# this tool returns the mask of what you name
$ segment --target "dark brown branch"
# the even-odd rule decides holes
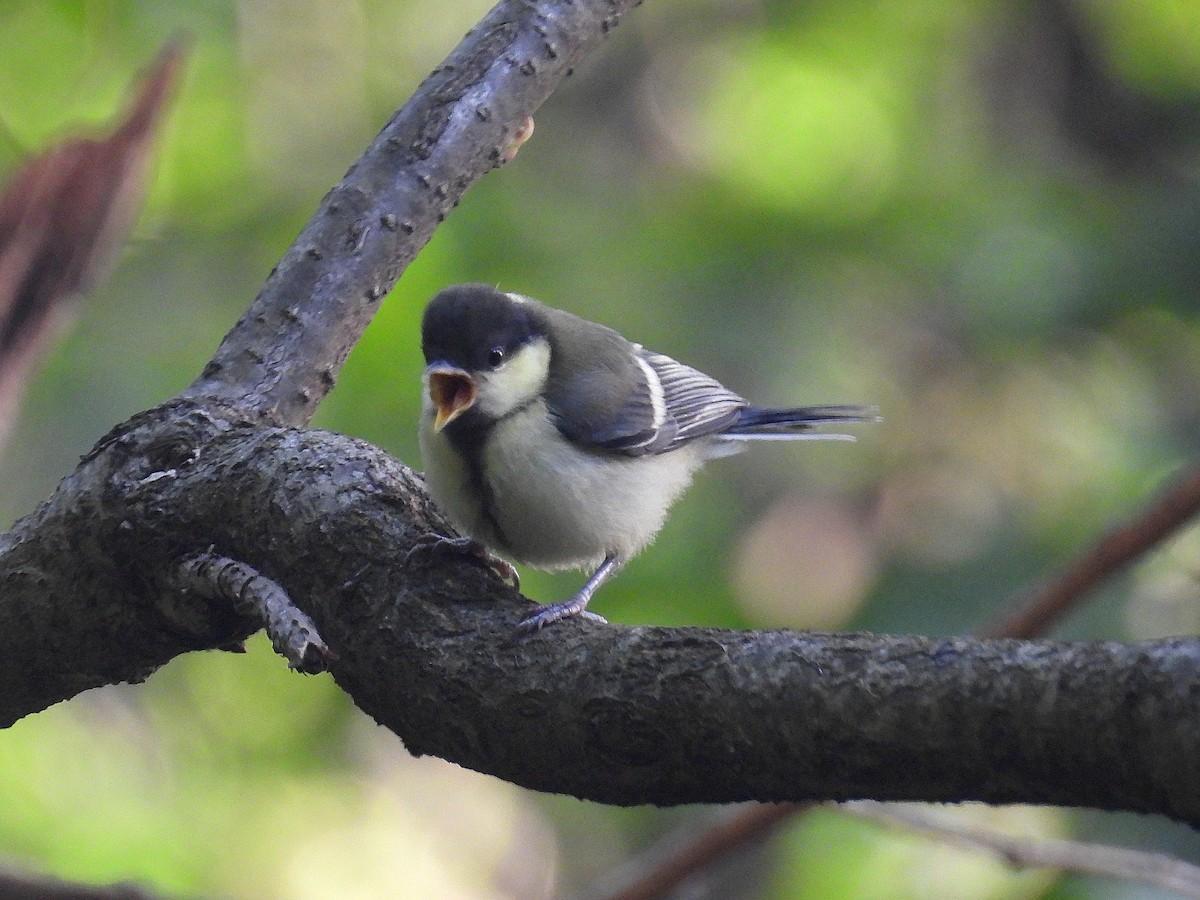
[[[267,423],[305,425],[330,389],[350,351],[398,278],[473,182],[510,159],[532,131],[532,115],[584,54],[599,44],[637,0],[610,0],[602,3],[505,0],[489,13],[419,88],[332,191],[273,272],[249,310],[228,335],[201,376],[184,392],[187,397],[217,396],[255,411]]]
[[[1088,591],[1140,558],[1193,520],[1200,511],[1200,468],[1196,468],[1172,484],[1130,520],[1102,537],[1010,614],[980,632],[985,636],[1031,637],[1047,633]]]
[[[772,835],[780,824],[791,819],[800,808],[806,808],[812,804],[768,803],[731,813],[723,820],[677,843],[665,840],[671,846],[657,846],[651,849],[652,858],[636,857],[625,866],[610,873],[583,893],[583,900],[651,900],[667,896],[697,874],[711,868],[714,862],[755,845]]]
[[[186,648],[223,645],[248,627],[235,613],[204,604],[181,616],[178,592],[156,592],[152,568],[175,565],[181,546],[237,547],[239,557],[302,602],[338,659],[331,671],[360,707],[399,735],[414,754],[432,754],[528,787],[618,804],[869,798],[1051,803],[1153,812],[1200,823],[1200,640],[1182,639],[1133,644],[1031,642],[624,627],[574,621],[525,640],[514,640],[515,627],[529,612],[529,602],[484,569],[451,561],[406,568],[407,553],[422,533],[445,528],[410,471],[371,446],[334,435],[254,428],[182,406],[158,415],[187,423],[170,442],[153,414],[107,441],[46,505],[0,543],[0,563],[25,575],[6,584],[0,631],[52,633],[49,646],[20,645],[0,660],[0,722],[99,683],[138,676]],[[34,567],[37,560],[62,558],[59,542],[79,533],[82,514],[93,546],[73,550],[109,560],[108,587],[93,572],[80,585]],[[93,619],[87,632],[71,627],[80,605],[73,591],[87,589]],[[135,572],[150,577],[132,604],[123,592]]]

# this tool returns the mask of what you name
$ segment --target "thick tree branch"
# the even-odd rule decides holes
[[[1126,521],[1098,539],[1037,590],[1029,592],[1029,599],[1003,614],[979,632],[983,637],[1030,638],[1041,636],[1084,599],[1086,594],[1106,579],[1126,568],[1193,520],[1200,509],[1200,469],[1194,469],[1179,478]],[[777,826],[810,807],[806,804],[753,807],[738,813],[680,845],[650,852],[638,863],[628,865],[619,877],[624,878],[604,895],[613,900],[637,900],[665,896],[692,875],[771,833]]]
[[[238,556],[300,600],[338,659],[331,671],[360,707],[401,736],[412,752],[436,755],[526,786],[618,804],[869,798],[1051,803],[1156,812],[1200,824],[1200,640],[1180,639],[1133,644],[990,641],[603,626],[580,620],[521,641],[512,636],[529,603],[483,568],[439,561],[405,567],[407,553],[420,534],[444,527],[408,469],[372,447],[337,435],[242,427],[199,410],[170,410],[190,424],[170,443],[152,416],[106,443],[47,505],[0,544],[0,558],[27,575],[6,588],[0,628],[12,634],[12,616],[59,619],[78,606],[74,597],[49,592],[20,560],[44,558],[44,542],[79,533],[78,515],[87,514],[94,551],[110,561],[114,587],[137,577],[146,585],[141,596],[102,595],[93,576],[85,585],[102,623],[70,647],[65,629],[43,629],[61,643],[3,660],[0,679],[20,689],[0,697],[0,717],[5,723],[22,714],[39,690],[41,706],[81,689],[76,656],[95,661],[95,683],[138,676],[184,649],[221,643],[253,626],[222,605],[211,609],[196,597],[154,589],[153,560],[174,561],[187,546],[237,547]],[[116,642],[119,654],[96,652]]]
[[[599,44],[637,0],[594,2],[504,0],[489,13],[418,89],[331,192],[273,272],[252,306],[227,336],[201,376],[184,392],[187,397],[216,396],[255,411],[267,423],[296,426],[306,424],[330,389],[350,351],[397,279],[473,182],[510,159],[532,130],[532,115],[580,59]]]
[[[448,531],[411,470],[360,441],[269,426],[306,422],[385,291],[460,194],[525,135],[525,118],[630,4],[603,0],[544,0],[539,4],[503,3],[480,25],[399,114],[326,202],[201,377],[184,396],[113,429],[41,507],[0,538],[0,628],[9,641],[0,660],[0,725],[97,685],[141,678],[182,651],[231,645],[260,625],[223,590],[179,590],[179,560],[210,551],[246,566],[309,615],[336,659],[330,670],[359,706],[399,735],[414,753],[433,754],[523,785],[618,804],[857,798],[1055,803],[1160,813],[1200,823],[1200,643],[1186,638],[1134,644],[983,641],[603,626],[574,620],[522,641],[513,637],[530,603],[478,565],[440,561],[407,566],[408,552],[422,534]]]

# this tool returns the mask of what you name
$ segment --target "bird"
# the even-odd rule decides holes
[[[520,623],[518,633],[536,632],[555,622],[580,614],[604,621],[586,610],[594,594],[655,538],[671,506],[706,461],[740,451],[752,440],[855,439],[851,435],[816,430],[825,425],[877,421],[874,406],[830,405],[775,409],[755,406],[708,375],[627,339],[611,328],[487,284],[462,284],[444,288],[431,299],[422,316],[421,341],[425,361],[419,439],[428,492],[462,536],[429,535],[417,548],[470,552],[519,585],[513,562],[545,570],[582,569],[591,573],[580,590],[566,600],[546,605]]]

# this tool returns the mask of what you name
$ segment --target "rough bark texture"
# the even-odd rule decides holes
[[[229,334],[186,396],[220,396],[256,412],[274,425],[305,425],[329,390],[355,342],[401,274],[474,180],[510,159],[527,135],[529,118],[582,56],[595,47],[636,3],[632,0],[521,2],[501,2],[464,39],[457,49],[424,81],[332,191],[273,272],[248,311]]]
[[[113,560],[112,582],[136,586],[136,593],[104,595],[86,570],[63,583],[88,592],[90,627],[84,632],[62,624],[82,607],[75,595],[47,589],[62,576],[16,578],[5,590],[0,627],[23,626],[55,637],[51,644],[4,656],[2,722],[93,685],[140,677],[181,651],[235,640],[254,626],[228,610],[169,587],[175,561],[186,548],[205,545],[238,556],[286,589],[307,610],[338,659],[331,671],[360,707],[397,733],[414,753],[433,754],[529,787],[619,804],[851,798],[1022,801],[1159,812],[1200,824],[1200,639],[1177,639],[1134,644],[997,641],[605,626],[580,619],[521,640],[512,637],[529,604],[485,569],[453,560],[405,565],[406,554],[420,533],[445,527],[409,469],[367,444],[332,434],[249,426],[180,405],[163,411],[105,443],[52,500],[5,539],[0,559],[73,559],[61,546],[79,535],[83,516],[98,553]],[[190,424],[164,445],[160,417]]]
[[[512,637],[530,604],[480,565],[450,559],[406,566],[406,554],[420,534],[447,530],[411,470],[362,441],[274,426],[306,423],[383,294],[463,190],[507,154],[518,128],[575,60],[599,41],[630,2],[501,3],[423,86],[329,197],[209,366],[185,395],[113,429],[41,507],[0,538],[0,629],[8,638],[0,663],[0,725],[96,686],[143,678],[181,652],[235,643],[259,625],[218,592],[180,590],[179,563],[206,551],[243,564],[280,587],[312,618],[336,660],[330,670],[359,706],[398,734],[414,753],[430,753],[527,786],[619,804],[860,797],[1072,804],[1160,813],[1200,824],[1200,641],[1185,639],[1134,644],[989,641],[621,627],[571,620],[523,640]]]

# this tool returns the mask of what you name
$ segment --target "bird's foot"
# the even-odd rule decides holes
[[[517,630],[518,636],[535,633],[559,620],[576,615],[587,618],[602,624],[607,624],[606,620],[596,614],[586,611],[586,607],[597,589],[614,576],[624,566],[626,559],[614,553],[608,555],[579,591],[567,600],[545,606],[536,613],[520,623]]]
[[[596,614],[585,610],[590,598],[576,595],[564,601],[544,606],[538,611],[521,622],[517,628],[517,635],[533,634],[554,623],[566,618],[578,615],[601,624],[607,624],[607,620]]]
[[[418,538],[406,557],[405,566],[412,564],[421,557],[430,554],[452,554],[464,556],[477,560],[490,569],[504,581],[510,582],[515,590],[519,590],[520,580],[517,571],[510,563],[494,554],[483,544],[470,538],[460,537],[452,538],[428,532]]]

